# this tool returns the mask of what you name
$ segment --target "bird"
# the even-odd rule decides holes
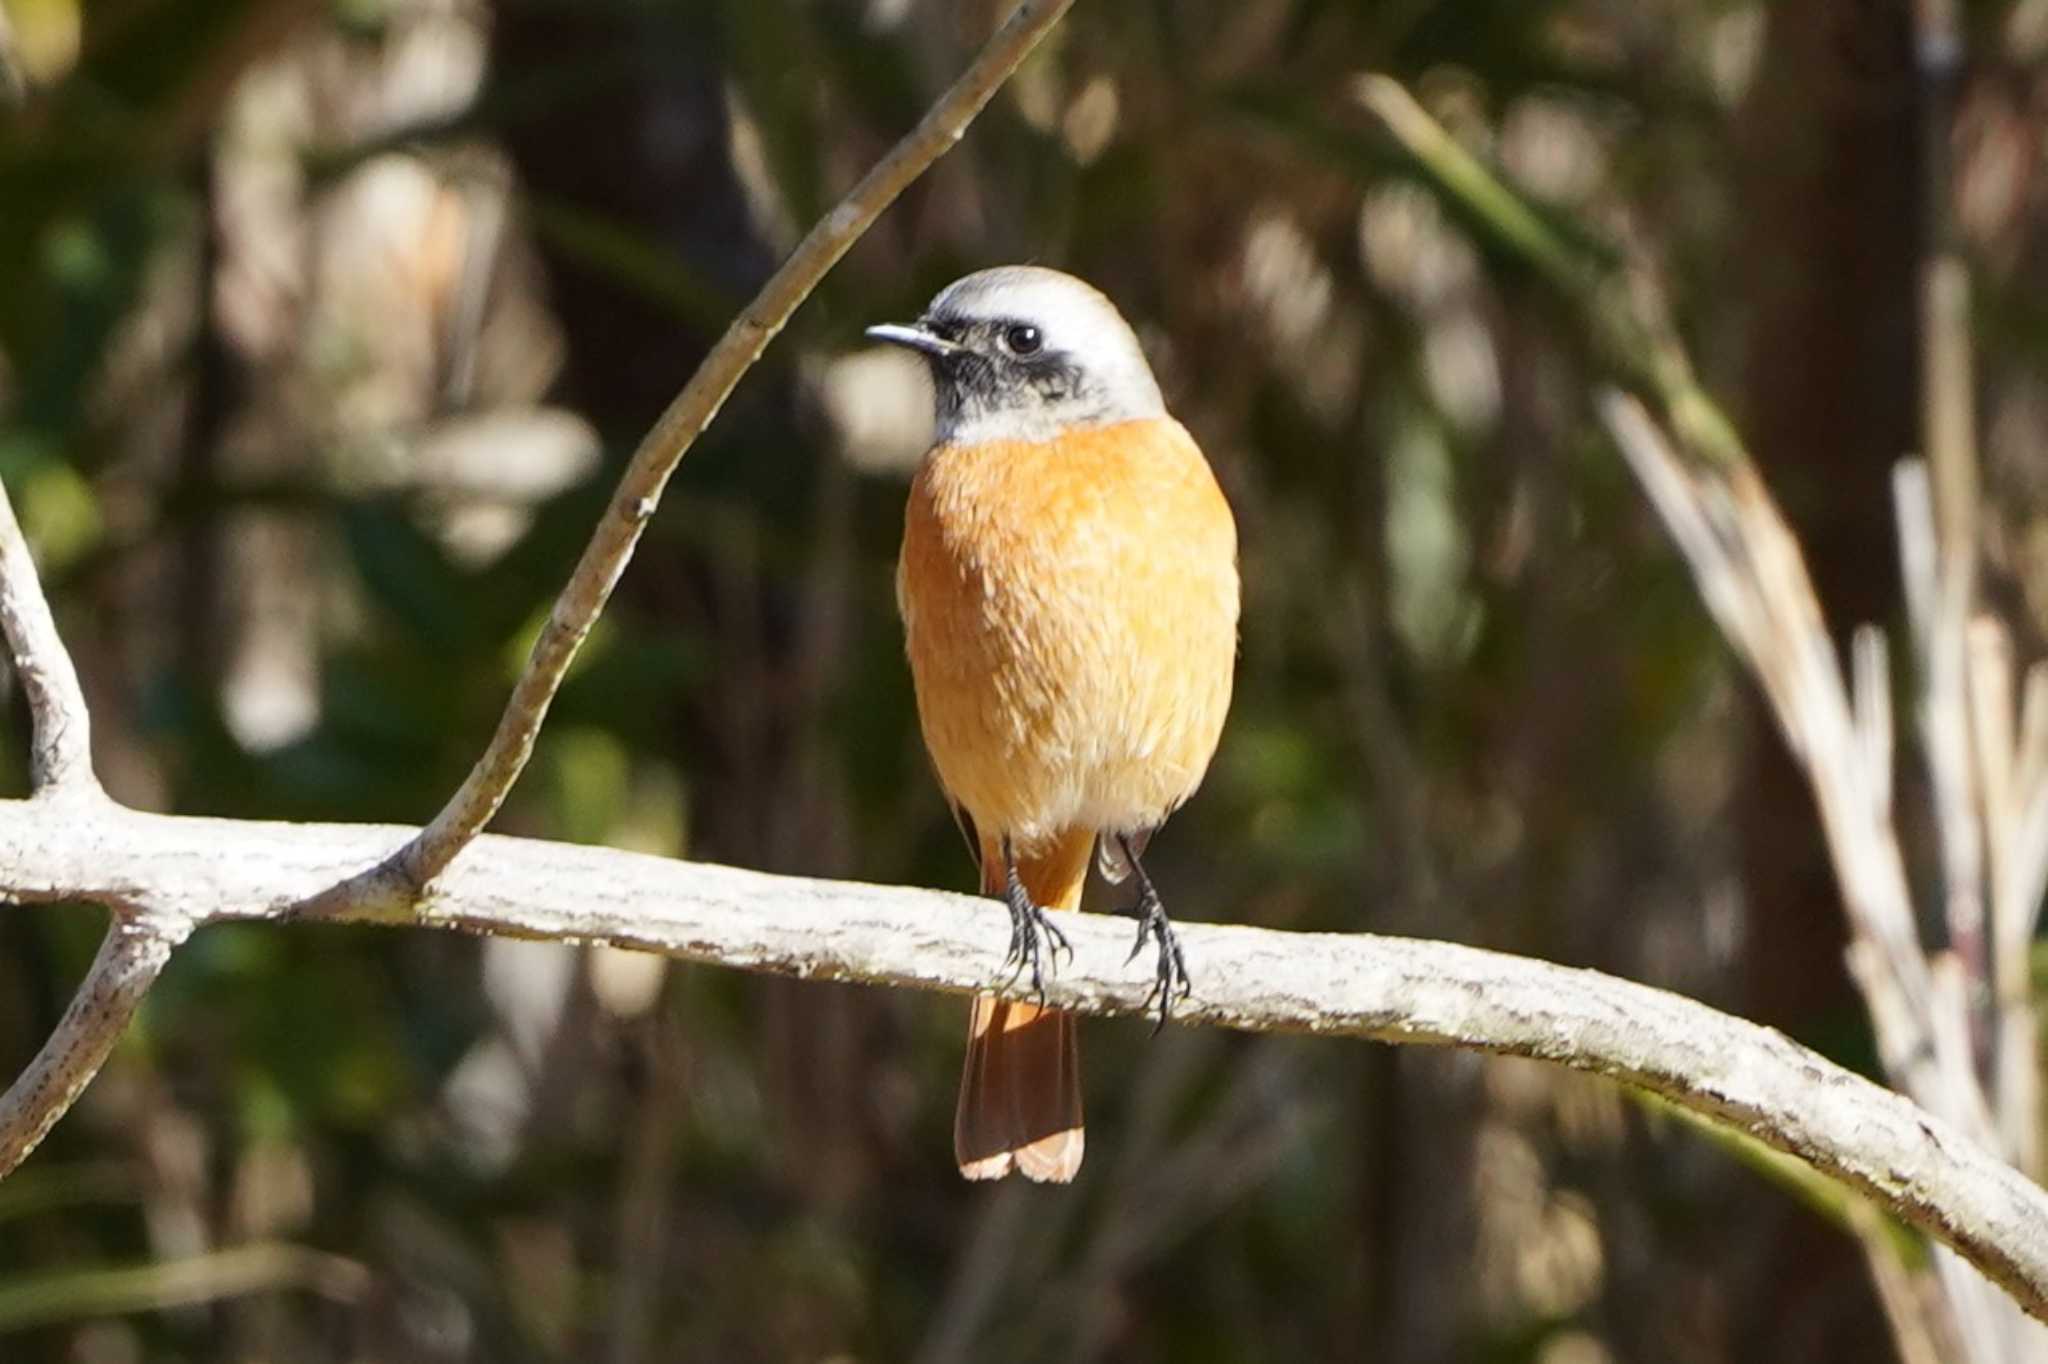
[[[1231,509],[1197,441],[1169,412],[1137,336],[1108,297],[1075,276],[1040,266],[1004,266],[969,274],[940,291],[915,323],[870,326],[867,336],[921,355],[933,378],[935,435],[911,482],[895,585],[921,734],[939,782],[978,862],[981,890],[1009,906],[1011,982],[1028,969],[1038,1001],[975,998],[954,1126],[956,1162],[965,1178],[1071,1182],[1082,1163],[1084,1139],[1075,1019],[1044,1004],[1044,976],[1071,947],[1045,910],[1078,910],[1092,858],[1112,884],[1136,877],[1134,960],[1150,938],[1158,952],[1153,991],[1161,1027],[1190,988],[1184,952],[1142,859],[1153,832],[1198,789],[1218,746],[1233,689],[1240,605],[1237,532]]]

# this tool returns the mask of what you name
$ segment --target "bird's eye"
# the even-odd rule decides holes
[[[1037,327],[1026,324],[1016,324],[1007,328],[1003,335],[1006,347],[1014,354],[1022,356],[1036,353],[1042,348],[1043,342],[1042,334]]]

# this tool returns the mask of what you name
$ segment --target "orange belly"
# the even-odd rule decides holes
[[[1231,693],[1239,602],[1235,527],[1227,504],[1193,439],[1171,418],[1085,429],[1052,442],[939,446],[927,458],[911,488],[898,573],[898,592],[924,739],[944,788],[986,834],[1011,836],[1023,852],[1070,829],[1135,831],[1156,826],[1198,786],[1217,744]]]

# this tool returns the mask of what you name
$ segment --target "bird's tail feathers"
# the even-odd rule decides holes
[[[1037,1182],[1071,1182],[1081,1163],[1084,1145],[1076,1028],[1071,1014],[983,994],[975,998],[955,1125],[956,1155],[962,1175],[970,1179],[993,1179],[1015,1172]],[[1044,849],[1019,858],[1019,878],[1035,903],[1049,909],[1078,909],[1094,841],[1090,831],[1074,831],[1052,840]],[[1006,870],[999,842],[983,839],[983,890],[1000,898],[1006,888]]]

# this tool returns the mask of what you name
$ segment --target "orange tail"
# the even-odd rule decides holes
[[[1084,1143],[1076,1031],[1072,1015],[984,995],[975,999],[956,1117],[955,1148],[961,1174],[970,1179],[995,1179],[1015,1171],[1036,1182],[1071,1182],[1082,1162]],[[1069,831],[1035,856],[1019,859],[1020,879],[1037,903],[1049,909],[1078,909],[1095,837],[1090,831]],[[999,845],[985,838],[982,849],[983,891],[999,896],[1004,892],[1005,870]]]

